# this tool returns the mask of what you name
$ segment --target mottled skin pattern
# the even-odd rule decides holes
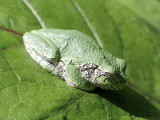
[[[45,69],[54,75],[60,78],[65,80],[69,85],[77,88],[89,91],[93,90],[97,87],[104,89],[111,89],[115,90],[122,89],[126,82],[125,73],[126,64],[124,60],[116,58],[109,53],[105,52],[95,41],[86,35],[78,31],[73,30],[51,29],[43,29],[39,30],[35,30],[25,34],[23,37],[27,52],[29,53],[31,57]]]

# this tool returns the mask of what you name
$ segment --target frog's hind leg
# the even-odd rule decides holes
[[[81,73],[80,69],[79,69],[75,66],[71,64],[67,65],[65,65],[64,69],[65,71],[63,76],[67,83],[69,85],[73,87],[75,87],[83,90],[90,91],[94,90],[96,87],[92,85],[89,81],[86,80],[81,77]]]
[[[32,48],[28,48],[27,50],[28,50],[31,57],[42,67],[53,75],[60,77],[62,76],[59,76],[58,72],[55,71],[56,66],[53,64],[52,64],[44,59],[44,58],[36,54],[38,53],[34,51],[29,50]]]
[[[48,62],[53,64],[57,64],[59,62],[60,58],[60,51],[58,47],[56,45],[51,39],[47,38],[44,36],[38,34],[33,31],[30,33],[26,33],[23,37],[25,46],[26,46],[27,51],[29,54],[34,51],[36,54],[36,55],[40,56]]]
[[[36,35],[37,34],[30,33],[26,33],[24,36],[24,43],[27,51],[31,57],[45,69],[49,72],[53,74],[54,75],[58,76],[59,75],[58,72],[55,71],[55,69],[60,60],[59,56],[60,56],[59,50],[57,46],[49,40],[49,43],[44,37]]]

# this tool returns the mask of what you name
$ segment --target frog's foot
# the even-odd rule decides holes
[[[75,87],[83,90],[90,91],[94,90],[96,87],[92,85],[89,81],[86,80],[81,77],[81,73],[80,69],[75,66],[71,64],[67,65],[64,67],[64,69],[65,71],[63,75],[64,79],[66,80],[67,84],[73,87]]]

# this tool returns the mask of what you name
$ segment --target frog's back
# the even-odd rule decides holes
[[[66,61],[70,61],[70,60],[78,62],[88,63],[92,62],[98,65],[103,62],[103,61],[105,58],[104,52],[98,44],[92,39],[86,35],[78,31],[74,30],[70,30],[54,29],[42,29],[38,31],[39,33],[40,34],[52,40],[57,46],[60,50],[61,56],[62,59]]]

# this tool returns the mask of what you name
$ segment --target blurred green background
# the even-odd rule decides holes
[[[82,120],[153,120],[160,120],[160,36],[160,0],[27,0],[0,0],[0,120]],[[48,28],[71,29],[78,30],[90,36],[101,45],[108,52],[119,58],[125,59],[127,63],[127,68],[126,73],[128,80],[126,87],[122,90],[118,91],[104,90],[98,89],[90,93],[77,89],[68,86],[65,81],[59,79],[53,76],[48,73],[30,58],[24,47],[22,36],[16,34],[18,33],[23,34],[29,31],[42,28],[43,25]],[[43,20],[40,23],[39,19]],[[37,13],[38,17],[34,14]]]

